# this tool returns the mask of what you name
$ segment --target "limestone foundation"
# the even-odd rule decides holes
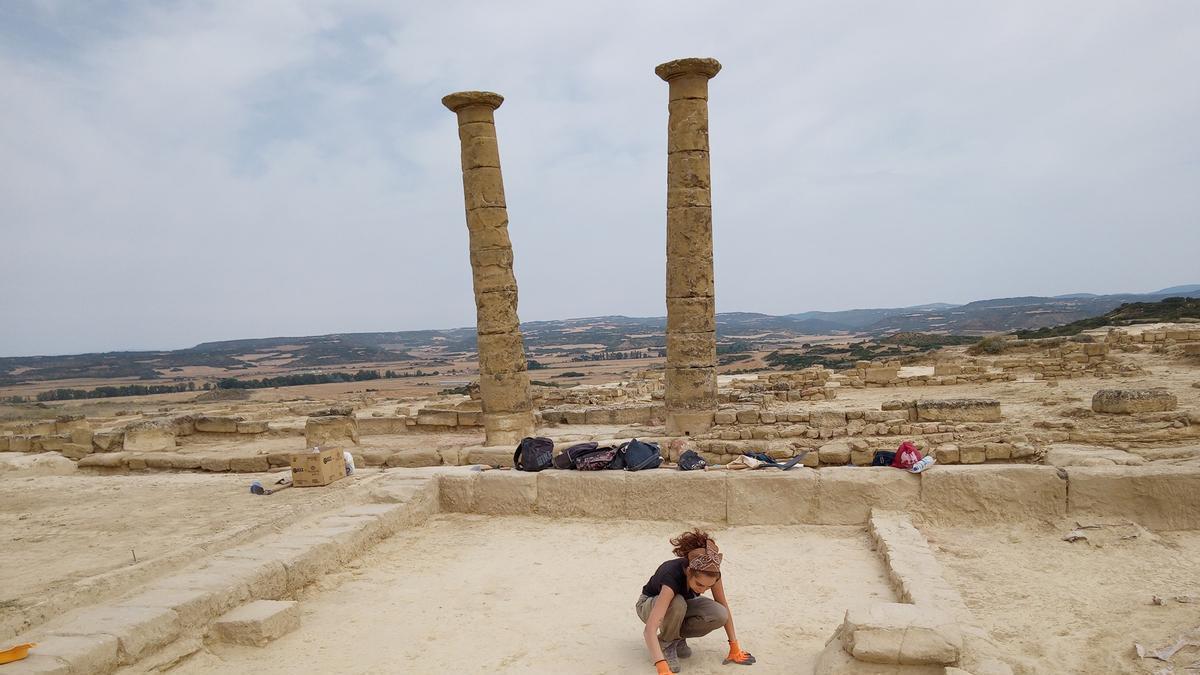
[[[513,254],[508,232],[508,222],[493,113],[504,100],[500,95],[488,92],[457,92],[442,98],[443,104],[458,116],[466,215],[477,317],[477,328],[483,422],[487,445],[515,445],[522,437],[532,435],[535,429],[527,369],[517,311],[517,287],[513,271]]]
[[[666,282],[667,328],[666,337],[667,355],[665,400],[667,412],[667,432],[672,435],[689,435],[706,431],[712,426],[717,404],[714,281],[708,125],[708,80],[717,74],[722,66],[714,58],[688,58],[661,64],[654,71],[669,84],[667,199],[667,277]]]

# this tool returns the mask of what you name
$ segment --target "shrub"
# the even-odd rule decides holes
[[[1007,345],[1007,341],[1001,336],[987,336],[967,349],[967,353],[973,355],[997,355],[1002,353]]]

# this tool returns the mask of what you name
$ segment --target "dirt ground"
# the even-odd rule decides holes
[[[1114,527],[1088,532],[1092,540],[1069,543],[1061,539],[1075,524],[1067,522],[1061,530],[1021,526],[982,528],[922,528],[950,580],[995,641],[1011,653],[1026,658],[1035,673],[1139,674],[1158,673],[1166,664],[1152,659],[1138,660],[1133,649],[1136,641],[1152,651],[1173,642],[1188,631],[1200,629],[1200,531],[1151,533],[1131,527]],[[1200,646],[1180,651],[1173,660],[1178,673],[1185,673],[1184,666],[1200,661]],[[1191,597],[1197,605],[1177,602],[1175,596]],[[1164,600],[1162,606],[1151,604],[1156,594]]]
[[[363,674],[407,672],[608,673],[653,672],[633,608],[641,587],[659,563],[671,557],[668,539],[687,528],[681,524],[657,522],[607,522],[441,515],[422,527],[395,535],[345,570],[310,588],[302,599],[302,628],[262,649],[213,644],[172,671],[181,675],[254,671],[260,673],[330,672]],[[740,642],[758,658],[755,674],[804,672],[851,606],[895,600],[862,528],[755,526],[711,531],[725,552],[725,581]],[[731,666],[720,665],[727,647],[723,630],[691,642],[696,653],[683,664],[686,673],[728,673]]]
[[[191,561],[262,534],[300,514],[313,512],[344,500],[356,481],[367,481],[374,472],[366,470],[353,479],[338,482],[316,493],[297,488],[266,497],[249,494],[250,481],[275,479],[275,474],[219,474],[191,473],[114,476],[92,475],[5,477],[0,502],[0,566],[4,571],[4,583],[0,585],[0,632],[12,631],[24,614],[40,603],[69,602],[74,599],[99,600],[101,594],[118,592]]]

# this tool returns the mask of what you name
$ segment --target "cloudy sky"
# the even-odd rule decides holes
[[[710,87],[718,311],[792,312],[966,301],[1012,295],[1144,291],[1200,281],[1200,7],[1194,0],[1019,2],[458,2],[336,1],[93,2],[8,0],[0,4],[0,322],[0,356],[183,346],[219,339],[467,326],[474,322],[455,121],[439,100],[450,91],[485,88],[505,95],[497,120],[524,321],[613,314],[663,315],[664,304],[666,85],[652,74],[656,63],[685,56],[713,56],[725,65]]]

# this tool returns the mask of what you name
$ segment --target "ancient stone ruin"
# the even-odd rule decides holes
[[[500,95],[489,92],[468,91],[451,94],[443,98],[442,103],[457,115],[459,130],[466,211],[477,316],[478,349],[484,428],[488,445],[513,445],[533,432],[534,424],[526,360],[517,312],[518,290],[513,271],[513,254],[508,232],[508,220],[493,112],[504,101]]]
[[[667,195],[667,261],[666,292],[667,314],[666,427],[669,435],[692,435],[710,429],[716,408],[716,390],[715,285],[714,278],[708,124],[708,81],[720,71],[721,64],[712,58],[687,58],[660,64],[654,72],[669,84]]]

